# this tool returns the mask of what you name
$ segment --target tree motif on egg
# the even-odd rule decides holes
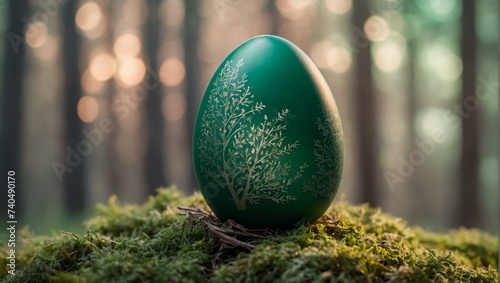
[[[247,81],[247,74],[239,75],[239,69],[244,64],[242,59],[232,66],[232,61],[227,62],[214,83],[214,89],[210,92],[208,100],[210,105],[202,115],[202,127],[200,140],[197,144],[200,151],[200,157],[202,165],[202,172],[211,184],[229,190],[234,203],[239,210],[246,210],[247,203],[256,204],[262,199],[266,199],[279,203],[291,201],[296,198],[287,191],[288,187],[300,179],[305,169],[309,166],[305,162],[294,175],[290,176],[291,165],[287,163],[282,163],[280,157],[289,154],[300,145],[298,140],[291,143],[286,142],[284,132],[288,128],[284,121],[291,112],[287,109],[281,110],[275,117],[269,118],[264,114],[264,121],[257,125],[252,124],[252,116],[260,113],[266,106],[260,102],[255,102],[250,87],[246,85]]]

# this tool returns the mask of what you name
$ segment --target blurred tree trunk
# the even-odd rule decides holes
[[[462,89],[461,107],[464,112],[460,115],[462,118],[462,142],[460,168],[460,184],[459,199],[456,216],[457,214],[456,224],[468,227],[479,226],[480,214],[480,209],[478,196],[479,186],[479,144],[480,130],[479,111],[466,111],[467,105],[471,105],[473,101],[478,101],[475,91],[476,85],[476,44],[477,46],[475,23],[475,1],[462,0],[462,24],[461,49],[463,64]]]
[[[162,112],[162,88],[159,82],[154,83],[149,82],[146,88],[148,92],[146,99],[146,113],[148,128],[145,174],[148,192],[151,196],[156,193],[156,189],[166,185],[165,164],[163,159],[165,143],[164,134],[164,118]],[[147,22],[144,28],[145,30],[146,46],[148,61],[148,66],[155,76],[159,73],[158,64],[159,36],[159,25],[161,24],[158,17],[159,5],[159,0],[152,0],[147,2],[148,8],[148,15]]]
[[[364,23],[369,16],[367,0],[357,2],[353,7],[354,33],[354,49],[356,54],[355,65],[355,99],[357,120],[359,165],[361,193],[361,202],[368,202],[373,205],[378,205],[377,195],[378,191],[377,174],[378,170],[377,157],[378,148],[377,133],[376,97],[373,90],[372,65],[372,61],[370,51],[370,44],[363,31]]]
[[[282,20],[281,14],[278,10],[276,6],[275,0],[270,0],[268,4],[267,8],[272,19],[272,22],[270,34],[277,35],[279,35],[279,28],[283,19]]]
[[[198,43],[200,19],[198,14],[199,6],[199,2],[194,0],[185,0],[184,34],[185,64],[186,68],[186,93],[187,105],[186,114],[188,139],[191,144],[193,140],[194,127],[197,113],[201,98],[200,79],[200,74],[201,70],[199,62],[198,51]],[[189,176],[189,192],[193,192],[196,187],[196,183],[193,169],[191,169]],[[189,160],[192,160],[192,145],[188,151],[188,156]]]
[[[80,39],[75,27],[75,18],[78,7],[78,1],[72,1],[63,6],[62,20],[63,20],[63,63],[64,77],[63,93],[64,133],[64,145],[73,151],[78,152],[77,146],[83,139],[82,131],[83,126],[77,112],[77,105],[82,94],[82,91],[80,83],[79,56]],[[64,204],[67,211],[73,214],[80,214],[85,208],[86,203],[85,182],[85,157],[80,156],[80,162],[74,167],[72,167],[73,171],[65,174],[63,179],[64,191]]]
[[[25,24],[22,19],[29,16],[29,8],[27,0],[12,0],[8,2],[8,12],[9,18],[5,50],[5,64],[3,67],[3,76],[1,108],[0,142],[0,172],[2,180],[7,180],[7,171],[12,170],[16,171],[15,178],[19,187],[19,181],[22,175],[21,166],[21,148],[23,96],[23,83],[24,75],[26,42],[24,40],[23,25]],[[23,212],[23,191],[20,187],[16,192],[15,196],[16,202],[15,210],[18,218]],[[7,202],[7,184],[0,197],[1,205],[6,208]],[[6,217],[4,213],[1,217]]]
[[[117,144],[118,126],[119,125],[114,111],[109,111],[109,119],[111,120],[113,125],[117,125],[117,129],[107,134],[106,142],[107,164],[107,169],[105,175],[108,175],[108,179],[110,190],[109,189],[110,194],[120,195],[119,175],[119,160],[116,149]],[[112,49],[114,42],[113,34],[115,27],[115,21],[120,18],[115,12],[117,7],[114,5],[121,4],[114,1],[103,1],[101,5],[104,5],[103,9],[107,15],[107,31],[105,35],[108,44]],[[113,105],[116,98],[116,92],[115,79],[112,77],[107,83],[107,87],[106,89],[109,105]]]
[[[416,145],[415,141],[418,138],[416,134],[415,123],[416,112],[418,108],[416,78],[417,80],[417,49],[416,49],[418,37],[413,33],[412,38],[407,41],[408,67],[408,99],[407,103],[408,115],[407,125],[408,133],[408,142],[405,156],[409,156],[412,151],[416,149]],[[410,202],[410,210],[414,212],[419,211],[422,206],[427,203],[427,194],[426,194],[421,181],[423,177],[420,170],[415,170],[415,172],[406,178],[408,188],[410,191],[412,198]],[[415,14],[415,2],[406,2],[405,10],[409,14]],[[413,218],[417,219],[419,218],[424,219],[429,216],[424,215],[428,212],[422,211],[421,215]],[[414,29],[416,27],[410,26]],[[412,30],[412,33],[416,31]]]

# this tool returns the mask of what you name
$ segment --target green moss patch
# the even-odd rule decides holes
[[[7,282],[203,282],[387,282],[451,281],[498,282],[498,238],[481,231],[461,229],[444,234],[433,233],[418,227],[408,227],[404,221],[365,205],[353,206],[345,202],[336,203],[321,220],[313,224],[302,223],[292,230],[284,231],[256,231],[246,230],[234,222],[220,223],[213,216],[202,213],[209,210],[200,194],[186,197],[174,188],[159,190],[159,194],[140,206],[120,203],[112,197],[107,205],[98,205],[93,217],[86,222],[87,232],[84,236],[66,232],[55,233],[52,237],[33,236],[25,229],[18,234],[18,242],[23,246],[16,251],[16,276],[8,275],[7,257],[0,257],[0,280]],[[9,248],[2,242],[0,253],[7,256]]]

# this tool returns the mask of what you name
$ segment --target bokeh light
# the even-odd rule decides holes
[[[314,43],[313,44],[310,51],[312,59],[316,65],[320,68],[324,69],[328,68],[328,63],[326,57],[329,50],[333,47],[332,43],[328,40],[321,40]]]
[[[286,18],[290,20],[296,20],[303,16],[304,12],[307,8],[311,6],[312,2],[311,0],[276,0],[275,4],[278,10],[283,17]]]
[[[93,122],[96,118],[98,114],[99,110],[99,106],[97,101],[94,97],[88,96],[83,96],[79,101],[77,105],[77,112],[80,119],[84,122],[89,123]]]
[[[177,0],[167,0],[162,3],[158,12],[161,21],[166,25],[172,27],[181,25],[184,19],[185,12],[184,7],[183,1]]]
[[[146,68],[144,63],[141,59],[137,58],[130,58],[123,61],[120,66],[118,72],[118,78],[121,83],[128,87],[138,85],[143,79],[146,73]]]
[[[86,68],[82,74],[81,80],[81,84],[85,92],[86,92],[90,94],[97,94],[102,89],[105,84],[105,82],[97,80],[91,73],[89,69],[90,68]]]
[[[370,16],[366,21],[364,25],[364,31],[368,39],[372,41],[381,41],[387,38],[390,32],[389,26],[386,20],[381,17],[377,16]]]
[[[350,51],[345,48],[346,47],[335,45],[328,51],[327,56],[327,62],[329,69],[336,73],[343,73],[347,71],[351,65],[352,60]]]
[[[327,0],[326,2],[325,0],[326,7],[329,11],[335,14],[344,14],[348,12],[352,7],[352,0]]]
[[[56,56],[60,48],[60,39],[57,37],[51,36],[47,36],[44,41],[44,42],[40,47],[33,49],[33,51],[36,57],[44,61],[48,61],[54,59]]]
[[[166,60],[161,64],[159,72],[160,79],[165,86],[171,87],[176,86],[180,84],[184,78],[185,74],[185,70],[183,62],[177,58],[173,57]]]
[[[93,2],[87,2],[81,6],[78,10],[76,17],[76,24],[81,30],[85,31],[89,31],[97,27],[99,23],[103,17],[101,9],[97,3]]]
[[[462,72],[462,62],[460,58],[444,43],[438,43],[431,46],[424,52],[425,56],[425,59],[422,63],[428,70],[436,73],[440,78],[444,80],[451,81],[458,79]]]
[[[116,65],[115,60],[112,55],[106,52],[100,52],[91,57],[90,71],[94,78],[100,81],[105,81],[110,79],[114,74],[116,69]]]
[[[314,2],[311,0],[287,0],[287,1],[293,9],[303,9],[311,5]]]
[[[147,8],[146,1],[140,0],[127,0],[123,1],[123,11],[124,19],[130,24],[134,26],[138,26],[142,25],[145,21],[147,17],[148,13]]]
[[[330,70],[336,73],[343,73],[347,71],[351,65],[352,61],[351,51],[341,44],[343,39],[337,34],[333,34],[332,36],[338,43],[333,43],[328,40],[322,40],[317,42],[312,45],[311,50],[311,56],[313,61],[319,68],[326,69]]]
[[[87,2],[81,6],[77,13],[75,20],[77,26],[84,34],[88,39],[95,39],[103,35],[107,27],[107,22],[105,17],[101,9],[97,3],[93,2]]]
[[[455,139],[450,136],[457,133],[452,133],[449,123],[443,118],[447,111],[451,111],[450,110],[437,107],[424,107],[417,112],[415,122],[415,128],[418,136],[421,138],[433,137],[433,136],[437,130],[441,130],[445,132],[445,142],[450,141]]]
[[[455,80],[459,78],[462,72],[462,61],[457,55],[449,53],[445,55],[439,59],[435,62],[436,70],[439,76],[445,80],[451,81]]]
[[[25,35],[26,41],[26,42],[30,47],[35,48],[41,47],[44,43],[46,39],[47,35],[47,28],[45,24],[41,22],[37,21],[36,21],[29,24]]]
[[[106,18],[103,17],[96,27],[93,29],[86,31],[85,32],[85,36],[89,39],[96,39],[103,35],[106,30],[107,26],[107,23]]]
[[[182,118],[185,114],[187,107],[186,98],[181,92],[177,91],[172,91],[167,93],[162,103],[162,111],[164,116],[166,120],[173,122],[178,120]]]
[[[116,55],[119,60],[123,60],[128,58],[137,56],[141,49],[141,44],[140,40],[137,35],[130,33],[121,34],[117,39],[114,44],[114,51]]]
[[[403,61],[404,57],[404,51],[395,41],[391,40],[386,40],[386,41],[379,43],[375,46],[374,59],[375,65],[381,70],[385,72],[392,72],[397,70],[401,65]]]
[[[417,0],[416,3],[419,8],[429,17],[436,21],[445,22],[457,19],[460,15],[461,5],[457,5],[458,1],[452,0],[427,1],[425,0]]]

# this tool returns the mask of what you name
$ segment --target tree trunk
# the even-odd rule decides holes
[[[283,19],[282,20],[281,14],[278,10],[276,6],[275,0],[270,0],[267,7],[270,15],[272,19],[272,23],[271,27],[270,34],[277,35],[279,35],[279,28],[281,24]]]
[[[109,118],[117,128],[109,133],[106,138],[107,170],[109,189],[110,194],[116,195],[120,195],[121,188],[119,181],[120,177],[119,166],[119,160],[116,149],[117,145],[117,138],[119,130],[117,118],[114,111],[109,111]],[[107,19],[107,31],[106,35],[109,46],[113,46],[114,42],[113,38],[114,26],[116,19],[120,17],[116,14],[117,4],[122,4],[115,1],[109,1],[101,4],[109,16]],[[115,79],[111,78],[107,83],[106,93],[107,93],[109,105],[113,105],[116,98],[116,90]]]
[[[184,40],[186,75],[186,91],[187,105],[186,114],[188,139],[192,144],[197,111],[200,103],[201,96],[200,83],[200,67],[198,53],[197,54],[198,47],[199,29],[200,19],[198,15],[199,2],[194,0],[185,0]],[[191,168],[188,185],[189,185],[188,192],[193,192],[196,186],[195,176],[192,167]],[[189,160],[192,160],[192,145],[188,151],[188,156]]]
[[[76,30],[75,22],[75,18],[78,7],[78,1],[72,1],[64,6],[62,15],[63,19],[63,68],[65,76],[63,89],[64,137],[64,144],[66,148],[65,154],[68,148],[78,153],[78,145],[83,139],[82,131],[83,126],[77,112],[77,105],[82,94],[80,82],[79,57],[80,38]],[[72,214],[78,214],[84,211],[86,203],[85,184],[85,157],[80,156],[80,162],[74,167],[72,167],[73,171],[65,174],[63,178],[64,192],[64,204],[67,211]]]
[[[378,205],[377,163],[378,144],[377,137],[377,131],[376,98],[373,89],[372,69],[370,49],[370,44],[363,32],[364,23],[369,15],[367,1],[358,1],[353,7],[354,29],[354,52],[356,53],[355,66],[355,99],[357,120],[359,165],[361,193],[361,202],[368,202],[372,205]]]
[[[8,10],[9,20],[7,30],[5,61],[3,72],[3,84],[0,116],[1,114],[0,139],[0,172],[2,180],[7,180],[7,171],[12,170],[16,171],[15,179],[18,186],[20,185],[19,181],[22,177],[21,158],[21,147],[23,96],[23,80],[26,42],[24,40],[23,27],[24,23],[22,19],[29,16],[29,8],[27,0],[12,0],[8,2]],[[17,218],[22,215],[24,209],[22,199],[23,191],[20,187],[15,194],[16,204],[15,209]],[[0,199],[2,207],[6,207],[7,203],[7,186],[5,182],[5,191],[1,194]]]
[[[415,124],[415,120],[418,107],[419,107],[417,99],[418,95],[416,82],[417,76],[417,48],[418,37],[413,34],[411,38],[407,42],[408,66],[408,93],[407,108],[408,112],[407,116],[408,140],[405,156],[409,156],[412,151],[416,149],[416,145],[415,141],[418,137],[416,133]],[[423,186],[424,177],[421,170],[415,170],[414,173],[406,178],[406,183],[407,187],[410,191],[411,200],[408,206],[408,212],[414,213],[421,210],[422,206],[430,203],[427,198],[428,195]],[[415,14],[415,7],[417,5],[413,2],[407,2],[405,8],[405,12],[409,14]],[[414,219],[424,219],[429,217],[428,212],[422,212],[419,217],[414,217]]]
[[[479,188],[479,141],[480,133],[479,129],[480,125],[479,120],[480,116],[478,111],[466,111],[474,101],[478,101],[475,91],[476,83],[476,44],[477,46],[475,23],[475,1],[462,0],[462,24],[461,47],[463,66],[461,107],[463,111],[462,118],[462,142],[460,168],[460,184],[459,199],[456,216],[457,214],[456,224],[468,227],[476,227],[480,225],[480,209],[478,196]]]
[[[165,144],[164,135],[164,119],[161,108],[162,102],[162,88],[159,83],[147,88],[148,92],[146,100],[146,114],[148,125],[148,130],[145,173],[148,192],[151,195],[155,194],[157,188],[166,185],[165,168],[163,157]],[[158,16],[159,6],[159,0],[152,0],[148,2],[148,19],[145,28],[146,46],[148,54],[145,55],[149,57],[148,64],[150,70],[157,74],[159,73],[158,64],[159,36],[159,26],[160,24]]]

